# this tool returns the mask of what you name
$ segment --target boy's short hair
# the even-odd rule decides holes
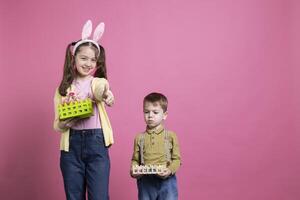
[[[165,95],[164,95],[160,93],[152,92],[154,93],[151,93],[144,97],[143,104],[144,106],[145,104],[145,102],[155,103],[156,102],[161,106],[164,112],[168,111],[167,110],[168,105],[168,101]]]

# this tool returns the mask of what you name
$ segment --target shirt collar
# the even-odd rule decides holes
[[[149,134],[155,134],[153,133],[158,134],[159,134],[163,132],[164,128],[164,126],[163,125],[159,125],[158,127],[151,129],[150,130],[147,126],[146,132]]]

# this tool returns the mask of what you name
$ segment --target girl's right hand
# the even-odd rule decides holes
[[[104,101],[106,105],[111,107],[114,103],[114,96],[112,92],[110,90],[106,89],[103,95],[103,101]]]
[[[63,120],[59,120],[58,125],[58,126],[60,129],[64,129],[72,127],[80,118],[76,117],[72,117],[74,118],[70,118]]]

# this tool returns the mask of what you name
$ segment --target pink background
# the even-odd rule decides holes
[[[57,0],[45,1],[33,0],[23,1],[12,0],[0,2],[0,66],[1,107],[0,120],[1,125],[0,156],[0,199],[41,199],[45,200],[64,199],[63,183],[59,167],[59,134],[52,130],[54,90],[61,80],[65,48],[68,42],[79,39],[83,23],[90,18],[94,23],[102,21],[106,22],[106,31],[101,42],[106,49],[109,80],[116,99],[116,105],[108,110],[114,129],[116,143],[110,150],[111,161],[112,165],[110,183],[111,199],[136,199],[137,191],[134,180],[128,175],[134,135],[145,129],[142,114],[142,99],[148,92],[157,91],[166,94],[169,99],[169,115],[166,123],[166,127],[177,132],[180,141],[183,163],[178,174],[180,199],[187,200],[296,200],[300,199],[300,122],[299,68],[300,34],[300,3],[296,0],[185,0],[145,1],[136,0],[118,1],[114,0],[68,1]]]

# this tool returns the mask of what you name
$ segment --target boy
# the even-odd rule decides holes
[[[167,109],[168,103],[167,99],[163,94],[157,93],[151,93],[144,98],[143,105],[144,117],[147,127],[145,132],[137,135],[135,138],[133,155],[131,163],[131,175],[133,178],[137,178],[138,194],[138,200],[177,200],[178,198],[177,183],[175,173],[178,169],[181,163],[180,156],[179,146],[176,134],[175,133],[164,129],[163,123],[167,116]],[[147,166],[141,171],[132,169],[137,169],[138,165]],[[161,166],[165,166],[162,171],[152,166]]]

